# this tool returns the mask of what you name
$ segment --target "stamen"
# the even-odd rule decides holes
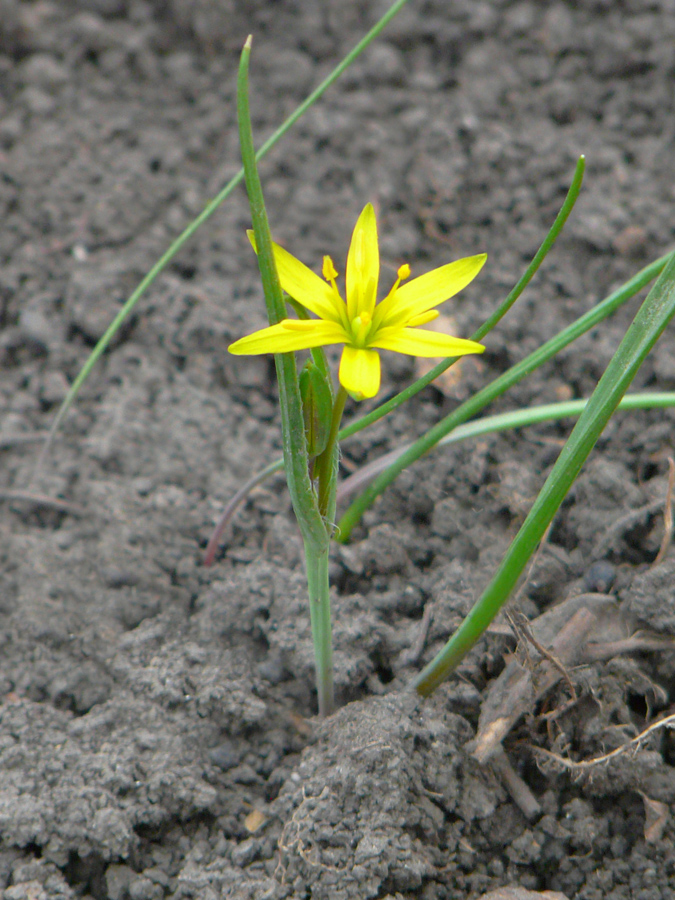
[[[407,279],[410,275],[411,270],[409,264],[405,263],[400,266],[397,271],[397,278],[385,300],[387,300],[394,295],[402,280]]]
[[[413,317],[407,323],[407,327],[417,327],[428,323],[438,318],[440,314],[439,311],[434,309],[435,310],[430,310]]]
[[[323,264],[322,273],[324,278],[329,282],[333,282],[337,278],[338,274],[333,263],[332,259],[326,255],[323,259]]]

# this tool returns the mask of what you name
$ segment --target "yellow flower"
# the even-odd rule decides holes
[[[484,352],[482,344],[419,328],[439,316],[434,308],[460,291],[476,277],[488,256],[483,254],[461,259],[443,266],[403,284],[411,273],[408,264],[400,266],[395,283],[385,298],[378,304],[379,256],[376,216],[373,207],[369,202],[361,213],[355,226],[348,254],[346,272],[346,304],[336,286],[337,273],[330,257],[324,256],[322,279],[279,245],[272,245],[281,288],[318,319],[287,319],[238,340],[229,347],[229,352],[238,355],[288,352],[335,344],[344,344],[339,370],[339,382],[356,400],[376,396],[380,385],[380,359],[376,351],[382,349],[424,357],[453,357]]]

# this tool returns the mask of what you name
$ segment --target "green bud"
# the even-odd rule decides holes
[[[310,357],[305,364],[299,375],[299,383],[308,453],[312,458],[320,455],[326,447],[330,430],[332,415],[332,392],[330,384],[321,370]]]

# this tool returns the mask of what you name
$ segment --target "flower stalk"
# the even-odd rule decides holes
[[[318,500],[319,510],[328,526],[333,517],[330,512],[331,508],[335,506],[335,493],[337,481],[338,449],[338,438],[341,421],[347,397],[347,391],[340,385],[333,406],[329,433],[326,447],[316,462],[315,472],[318,484]]]
[[[235,355],[274,354],[279,386],[285,471],[293,506],[304,541],[320,713],[328,716],[333,708],[333,691],[328,559],[329,543],[334,530],[340,425],[348,394],[358,401],[376,396],[380,387],[380,349],[426,357],[456,357],[484,352],[483,344],[422,328],[440,315],[435,308],[467,286],[477,275],[488,257],[484,253],[458,260],[411,279],[410,265],[402,264],[390,292],[378,302],[380,259],[376,215],[372,204],[366,203],[355,225],[346,262],[344,299],[337,284],[338,272],[329,256],[323,257],[322,278],[271,239],[261,184],[257,170],[248,99],[248,68],[251,46],[250,36],[241,55],[237,96],[241,150],[253,224],[249,237],[258,258],[270,326],[238,340],[227,349]],[[321,347],[342,343],[343,348],[339,369],[340,386],[334,400]],[[309,350],[313,358],[298,379],[295,351]],[[289,318],[282,290],[286,292],[297,318]]]
[[[306,571],[308,587],[311,627],[315,656],[317,694],[319,714],[323,717],[329,716],[334,711],[334,693],[331,614],[329,587],[329,556],[327,543],[324,551],[318,552],[314,546],[305,544]]]
[[[316,492],[311,478],[303,412],[294,352],[279,352],[274,354],[279,390],[284,463],[290,496],[304,543],[310,599],[310,613],[315,654],[317,689],[320,715],[329,716],[334,709],[328,564],[329,532],[318,504]],[[241,148],[246,185],[251,211],[255,243],[269,321],[272,327],[286,318],[286,311],[272,248],[272,243],[253,142],[248,93],[248,72],[251,44],[249,36],[242,51],[237,84],[237,105]],[[328,509],[335,504],[335,475],[332,484],[325,489]],[[334,440],[333,457],[337,453]]]

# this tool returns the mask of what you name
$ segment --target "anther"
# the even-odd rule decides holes
[[[323,265],[322,272],[323,276],[328,282],[332,282],[337,278],[338,274],[334,266],[332,259],[326,255],[323,259]]]

